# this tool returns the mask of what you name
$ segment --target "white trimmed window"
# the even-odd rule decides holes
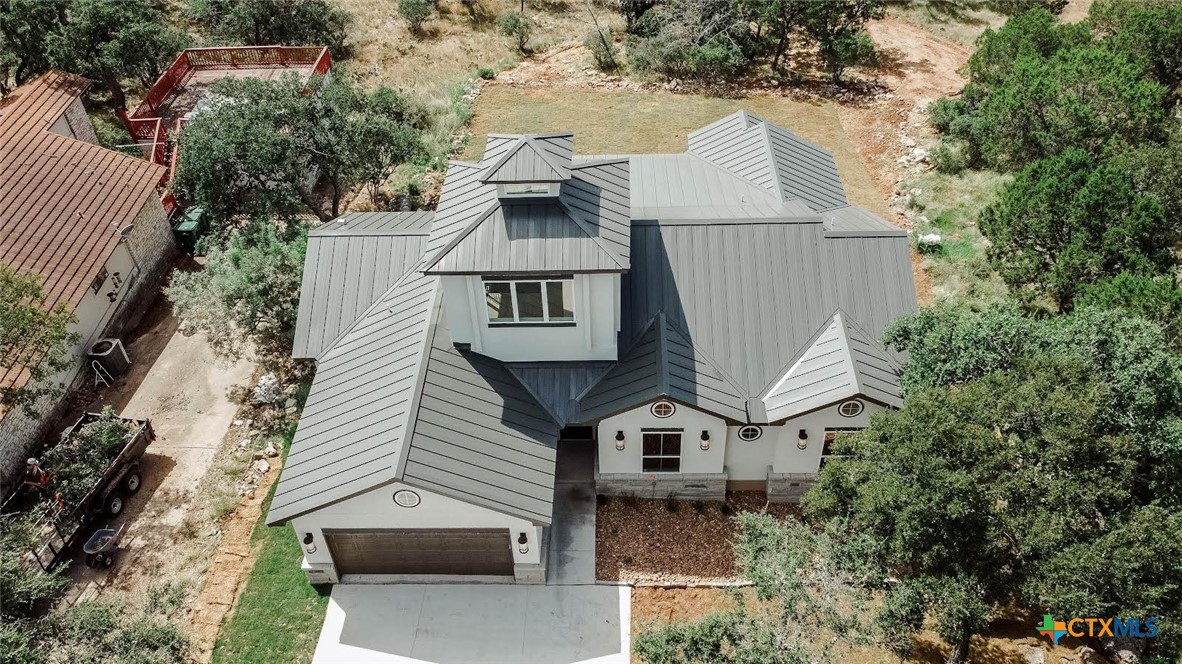
[[[680,472],[682,434],[682,430],[642,430],[642,472]]]
[[[570,278],[543,280],[486,280],[484,284],[488,322],[493,325],[530,324],[545,325],[573,324],[575,320],[574,313],[574,281]]]

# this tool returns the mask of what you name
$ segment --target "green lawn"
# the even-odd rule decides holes
[[[487,133],[540,133],[567,130],[575,132],[575,153],[585,155],[631,153],[677,153],[686,151],[688,133],[743,108],[764,119],[784,127],[832,152],[851,202],[891,219],[891,212],[842,127],[836,108],[830,102],[793,100],[774,96],[754,96],[737,100],[666,92],[624,90],[530,89],[493,85],[485,87],[476,101],[470,126],[473,134],[460,158],[472,160],[481,158]]]
[[[302,549],[291,526],[266,527],[264,519],[275,489],[274,484],[263,507],[263,513],[252,535],[254,542],[261,542],[258,556],[235,608],[225,624],[213,651],[213,663],[218,664],[295,664],[311,660],[327,608],[328,596],[322,595],[310,585],[300,567]],[[285,456],[295,427],[285,439]]]

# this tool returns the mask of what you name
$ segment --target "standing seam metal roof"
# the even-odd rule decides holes
[[[487,165],[480,179],[485,183],[510,183],[561,182],[569,179],[573,147],[573,133],[563,133],[546,135],[518,136],[489,135],[482,164]]]
[[[309,232],[292,356],[298,358],[314,358],[321,354],[379,298],[421,260],[433,216],[431,212],[385,213],[352,213]]]
[[[323,356],[268,515],[268,523],[276,524],[395,481],[402,482],[544,525],[551,521],[557,424],[501,363],[456,349],[451,343],[440,303],[438,279],[412,270],[382,298]]]
[[[862,395],[888,406],[902,407],[902,400],[896,380],[902,370],[885,350],[851,322],[843,312],[838,311],[820,329],[812,342],[794,360],[792,365],[762,398],[769,421],[779,421],[857,395]]]

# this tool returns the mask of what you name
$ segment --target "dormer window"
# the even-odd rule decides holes
[[[560,183],[554,182],[540,182],[538,183],[508,183],[498,185],[498,195],[502,198],[529,198],[552,197],[558,196],[559,193]]]
[[[569,325],[574,324],[574,282],[572,277],[538,280],[484,280],[488,320],[491,325]]]

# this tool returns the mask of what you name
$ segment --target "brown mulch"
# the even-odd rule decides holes
[[[738,531],[735,515],[744,511],[766,512],[780,518],[800,515],[798,506],[790,504],[768,504],[762,492],[728,492],[725,502],[681,500],[666,501],[623,497],[600,497],[596,516],[596,576],[598,580],[638,583],[684,584],[739,581],[731,542]]]

